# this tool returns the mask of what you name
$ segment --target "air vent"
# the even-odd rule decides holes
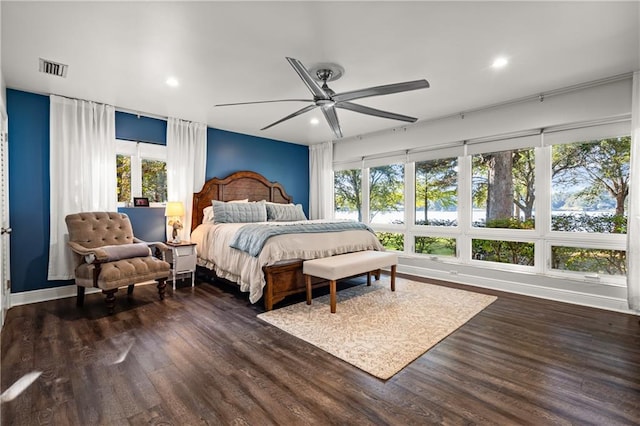
[[[44,73],[61,77],[66,78],[67,71],[68,69],[68,65],[58,63],[40,58],[39,61],[39,71]]]

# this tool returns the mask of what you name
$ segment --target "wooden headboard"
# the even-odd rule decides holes
[[[213,178],[205,182],[204,186],[200,192],[194,194],[193,199],[192,222],[192,231],[198,225],[202,223],[203,217],[203,209],[211,205],[212,200],[225,201],[229,201],[241,199],[247,199],[250,201],[257,201],[264,200],[277,203],[288,203],[292,202],[292,197],[287,194],[281,184],[270,181],[260,174],[252,171],[238,171],[222,179],[218,178]]]

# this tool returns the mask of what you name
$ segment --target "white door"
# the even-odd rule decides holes
[[[4,111],[0,111],[0,305],[1,309],[0,328],[4,323],[6,312],[10,305],[10,258],[9,241],[11,231],[9,217],[9,198],[8,175],[8,132],[7,118]]]

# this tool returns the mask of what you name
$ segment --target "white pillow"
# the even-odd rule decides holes
[[[213,207],[209,206],[203,209],[203,219],[202,223],[214,223],[214,218]],[[239,200],[232,200],[228,202],[230,203],[244,203],[248,202],[248,199],[241,199]]]

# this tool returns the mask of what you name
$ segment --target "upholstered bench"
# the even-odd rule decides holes
[[[395,292],[395,280],[397,261],[397,253],[378,251],[361,251],[356,252],[309,260],[303,262],[303,272],[305,279],[307,304],[311,305],[312,293],[311,277],[317,277],[329,280],[330,286],[330,301],[331,313],[336,313],[336,280],[344,278],[367,273],[367,285],[371,284],[371,272],[386,267],[391,267],[391,290]]]

